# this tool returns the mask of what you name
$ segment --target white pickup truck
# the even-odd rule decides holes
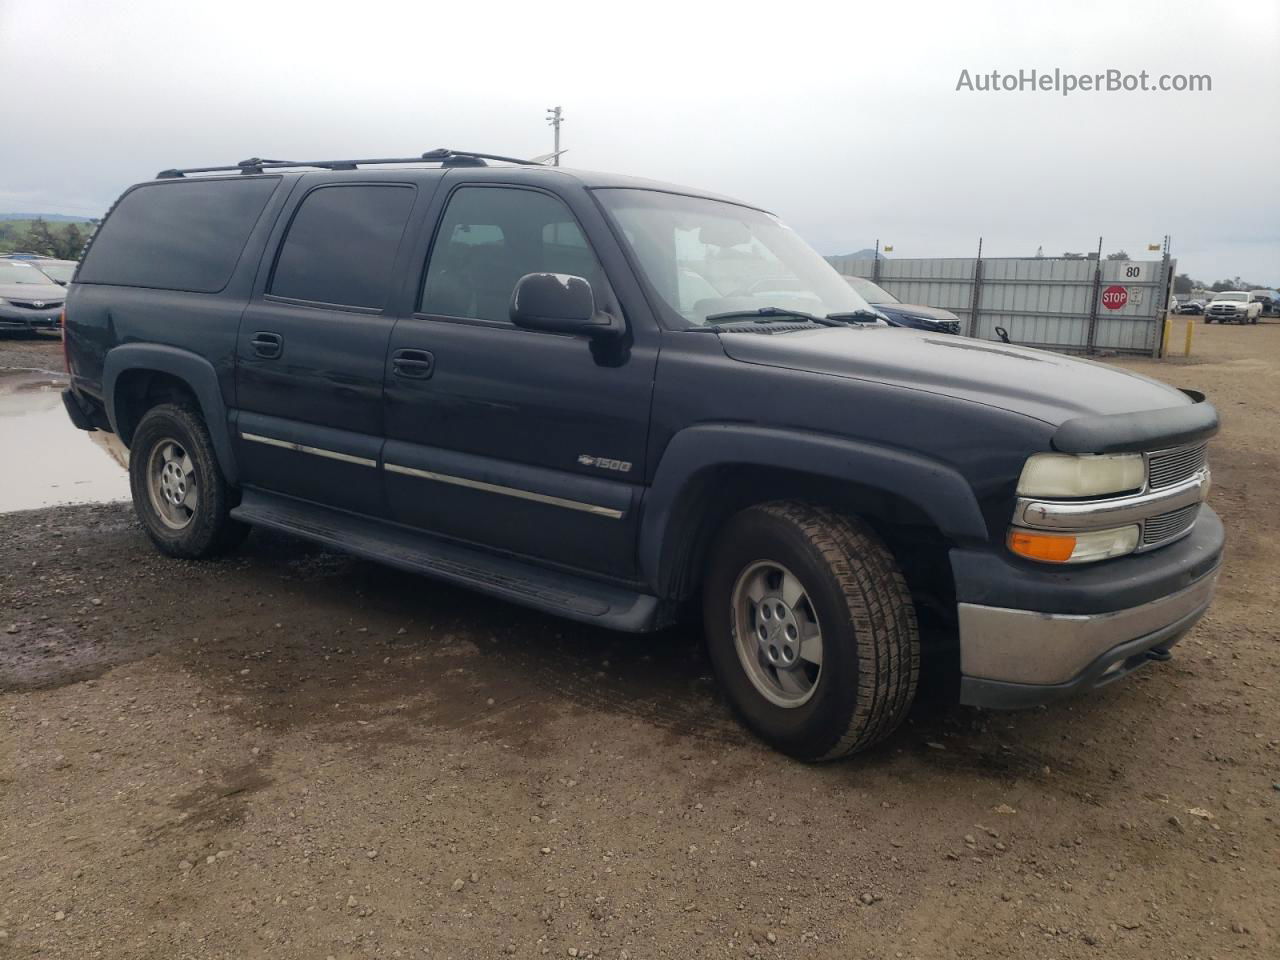
[[[1205,308],[1204,315],[1205,323],[1220,322],[1252,323],[1256,324],[1262,312],[1262,302],[1246,291],[1224,291],[1215,294]]]

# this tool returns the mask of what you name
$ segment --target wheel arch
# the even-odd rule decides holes
[[[106,356],[103,371],[103,394],[108,420],[113,430],[125,445],[129,445],[139,422],[149,407],[168,398],[185,394],[196,404],[207,426],[220,469],[228,483],[236,483],[237,470],[226,408],[215,368],[208,360],[192,352],[161,344],[127,344],[112,349]]]
[[[659,463],[646,501],[639,546],[642,575],[658,596],[681,602],[696,592],[705,555],[722,524],[741,508],[768,500],[797,499],[826,504],[861,516],[880,527],[914,528],[938,544],[989,539],[986,524],[969,484],[954,468],[912,453],[821,434],[731,424],[687,428],[672,439]]]

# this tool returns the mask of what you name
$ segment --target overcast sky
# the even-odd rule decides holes
[[[545,108],[564,106],[564,164],[671,180],[741,197],[777,212],[825,255],[890,242],[896,256],[970,256],[980,235],[991,257],[1092,250],[1098,242],[1137,255],[1168,232],[1181,269],[1206,280],[1235,275],[1280,285],[1280,4],[1273,0],[1082,2],[699,3],[502,0],[466,3],[191,0],[0,0],[0,211],[99,215],[123,188],[165,167],[234,162],[250,156],[294,158],[412,155],[440,145],[525,156],[551,150]],[[1211,93],[957,92],[961,74],[1039,71],[1210,74]]]

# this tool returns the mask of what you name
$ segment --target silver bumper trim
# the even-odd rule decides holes
[[[958,604],[962,675],[969,677],[1025,684],[1060,684],[1072,680],[1102,655],[1124,643],[1146,636],[1185,619],[1188,629],[1209,606],[1217,581],[1218,569],[1182,591],[1139,606],[1103,614],[1085,615],[1055,614],[966,603]]]

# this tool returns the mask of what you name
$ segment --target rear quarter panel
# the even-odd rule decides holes
[[[105,402],[103,376],[107,353],[117,345],[129,343],[155,343],[188,351],[205,359],[214,366],[225,404],[234,406],[234,362],[236,337],[240,316],[246,306],[270,230],[285,205],[296,182],[296,176],[284,176],[262,212],[243,247],[228,283],[214,294],[99,283],[73,282],[69,288],[66,309],[66,335],[69,370],[74,388]]]

